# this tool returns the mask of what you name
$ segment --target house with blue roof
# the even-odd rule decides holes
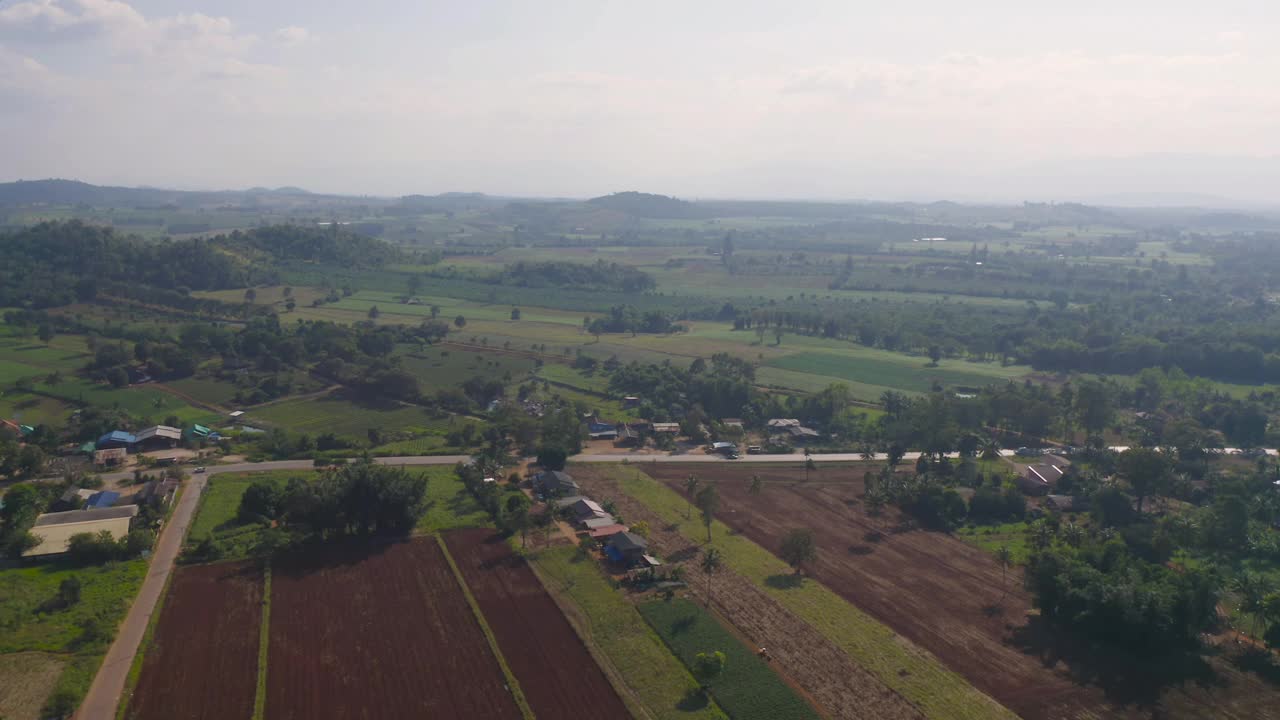
[[[91,495],[85,505],[85,509],[93,510],[96,509],[108,508],[114,506],[121,496],[120,493],[111,491],[101,491]]]
[[[136,438],[134,434],[121,430],[114,430],[100,437],[97,442],[98,449],[121,448],[131,448],[136,442]]]

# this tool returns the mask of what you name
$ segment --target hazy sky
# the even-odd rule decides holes
[[[495,193],[584,196],[634,189],[696,197],[1067,199],[1147,193],[1202,193],[1280,205],[1280,5],[1274,0],[1081,0],[1051,3],[924,0],[913,2],[617,2],[564,0],[491,2],[239,0],[0,0],[0,179],[64,177],[111,184],[145,184],[204,189],[293,184],[317,191],[380,194],[474,190]]]

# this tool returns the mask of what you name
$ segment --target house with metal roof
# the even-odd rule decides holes
[[[143,429],[135,435],[135,449],[142,450],[166,449],[175,447],[182,440],[182,430],[171,426],[158,425]]]
[[[136,442],[136,435],[122,430],[114,430],[105,434],[98,439],[97,444],[98,449],[117,448],[131,448]]]
[[[86,502],[85,509],[100,509],[114,506],[121,496],[120,493],[112,491],[100,491],[91,495]]]
[[[608,543],[605,549],[606,555],[613,561],[629,565],[640,560],[647,551],[648,543],[646,539],[629,531],[623,531],[614,535]]]
[[[40,540],[39,544],[23,552],[23,557],[40,557],[65,553],[69,547],[71,538],[75,535],[84,533],[95,534],[105,531],[117,540],[126,536],[130,529],[132,520],[138,513],[138,505],[40,514],[30,532]]]
[[[534,476],[532,480],[533,488],[547,495],[578,495],[580,491],[579,486],[570,475],[561,471],[545,471]]]

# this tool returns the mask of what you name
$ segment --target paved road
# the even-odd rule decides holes
[[[128,672],[139,648],[148,623],[172,569],[208,477],[224,473],[281,470],[308,470],[314,467],[311,460],[289,460],[209,466],[208,473],[192,475],[170,520],[162,533],[143,585],[76,716],[77,720],[113,720],[125,686]],[[715,463],[719,462],[758,463],[802,463],[805,456],[799,453],[780,455],[751,455],[735,461],[716,455],[690,454],[667,455],[628,453],[624,454],[583,454],[570,458],[573,463],[616,463],[625,461],[633,463]],[[379,464],[413,466],[448,465],[471,460],[469,455],[417,456],[376,458]],[[830,453],[810,455],[815,462],[854,462],[866,460],[860,453]],[[114,480],[132,477],[132,471],[104,474],[103,479]],[[920,452],[907,452],[902,459],[912,463],[920,457]],[[1014,457],[1012,450],[1001,450],[1001,456]],[[875,460],[887,460],[887,454],[877,453]],[[1277,451],[1271,448],[1266,454],[1276,455]],[[1112,450],[1123,451],[1126,447],[1116,447]]]

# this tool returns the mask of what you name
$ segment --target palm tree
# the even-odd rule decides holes
[[[1002,573],[1002,590],[1001,601],[1007,592],[1007,585],[1006,578],[1007,570],[1012,564],[1012,553],[1010,549],[1007,545],[1001,545],[996,552],[996,557],[1001,567]]]
[[[1253,623],[1250,635],[1257,638],[1257,626],[1265,609],[1266,599],[1272,589],[1264,578],[1254,573],[1244,572],[1236,578],[1233,584],[1233,588],[1241,597],[1240,610],[1253,616]]]
[[[763,489],[763,482],[761,476],[758,474],[753,474],[751,477],[750,483],[748,491],[750,495],[759,497]]]
[[[1075,547],[1079,547],[1083,541],[1084,537],[1084,532],[1083,528],[1074,522],[1069,522],[1063,529],[1063,536],[1068,545]]]
[[[709,547],[704,549],[700,564],[700,568],[707,578],[707,597],[706,604],[708,608],[711,601],[711,580],[713,575],[721,569],[723,563],[722,552],[718,549],[713,547]]]
[[[994,438],[989,438],[982,443],[981,450],[981,457],[985,460],[992,460],[999,459],[1001,447],[998,441]]]
[[[691,514],[694,502],[694,497],[699,485],[699,480],[695,475],[691,474],[685,479],[684,488],[688,497],[689,503],[687,510],[687,519],[691,519]]]
[[[864,461],[871,461],[875,460],[876,453],[874,445],[868,442],[861,443],[860,454]]]
[[[696,499],[707,533],[708,543],[711,543],[711,531],[715,513],[718,509],[719,499],[717,490],[714,483],[702,488],[698,493]]]

